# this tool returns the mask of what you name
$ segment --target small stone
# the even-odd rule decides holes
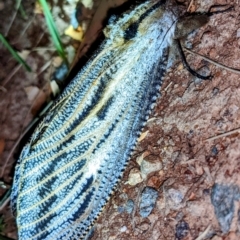
[[[215,88],[217,87],[213,88],[212,93],[213,95],[217,95],[219,92],[219,88]]]
[[[137,226],[143,231],[147,231],[149,228],[150,227],[149,224],[144,222],[145,223],[141,223],[140,226]]]
[[[56,68],[60,67],[63,62],[63,59],[59,56],[55,57],[54,56],[52,63],[55,68]]]
[[[124,226],[120,228],[120,232],[126,232],[127,231],[127,227],[125,226]]]
[[[240,27],[237,31],[237,38],[240,38]]]
[[[192,192],[191,193],[188,199],[190,201],[196,200],[196,194]]]
[[[67,76],[69,70],[67,65],[64,63],[63,63],[58,67],[57,67],[55,72],[54,73],[54,80],[60,84],[63,82],[66,77],[66,74]]]
[[[212,236],[214,237],[210,240],[222,240],[222,237],[215,235],[217,236]]]
[[[125,210],[124,206],[120,206],[117,208],[119,213],[123,213]]]
[[[218,184],[215,184],[212,189],[211,200],[212,203],[214,207],[214,211],[217,218],[222,231],[224,234],[229,232],[231,224],[233,219],[234,213],[234,200],[238,200],[236,198],[237,194],[238,196],[239,190],[237,187]]]
[[[209,57],[214,59],[215,58],[216,60],[217,54],[217,53],[216,49],[211,49],[209,52]]]
[[[160,186],[162,182],[159,177],[155,176],[153,176],[150,178],[149,179],[147,183],[147,186],[152,187],[158,189]]]
[[[133,212],[134,206],[134,201],[130,199],[129,199],[126,204],[125,209],[128,214],[131,214]]]
[[[110,240],[116,240],[118,238],[115,236],[111,236],[107,239]]]
[[[153,209],[155,205],[158,196],[158,192],[154,189],[150,187],[145,187],[141,195],[140,204],[140,210],[139,212],[142,217],[148,217]]]
[[[204,66],[199,70],[198,69],[197,73],[203,76],[210,76],[211,72],[209,68],[210,67]],[[194,79],[194,83],[197,84],[201,84],[203,81],[204,80],[197,77],[195,78]]]
[[[81,3],[83,4],[85,8],[92,9],[93,7],[93,1],[89,0],[91,1],[87,0],[82,0]]]
[[[218,150],[216,146],[214,146],[211,150],[211,152],[212,156],[216,156],[218,154]]]
[[[199,176],[203,175],[204,171],[202,166],[200,166],[197,162],[195,165],[195,168],[197,175],[201,175]]]
[[[189,41],[186,40],[184,45],[185,45],[186,48],[191,49],[193,48],[193,44]]]
[[[162,170],[161,169],[158,173],[158,174],[160,177],[164,176],[164,171]]]
[[[203,195],[208,196],[210,193],[210,189],[203,189]]]
[[[156,171],[160,171],[162,168],[162,163],[160,161],[152,162],[154,163],[144,160],[143,160],[141,164],[141,171],[143,178],[146,178],[148,174],[149,174]]]
[[[141,174],[139,170],[140,169],[134,168],[130,171],[127,183],[132,186],[134,186],[143,181]]]
[[[27,95],[29,101],[32,102],[34,101],[39,93],[40,89],[38,87],[34,86],[29,86],[25,88],[24,89]]]
[[[175,232],[176,239],[180,240],[187,236],[187,235],[189,231],[189,226],[187,222],[183,221],[179,222],[176,226],[176,234]]]
[[[142,163],[142,162],[144,159],[146,157],[150,155],[150,152],[148,151],[143,152],[140,156],[137,157],[136,162],[137,162],[140,167]]]
[[[76,16],[77,16],[77,10],[75,9],[71,15],[70,18],[71,25],[72,25],[75,30],[79,25],[78,20]]]
[[[182,221],[183,217],[184,217],[184,213],[180,211],[180,213],[179,211],[175,217],[175,220],[178,222]]]
[[[179,209],[181,207],[183,199],[184,199],[184,195],[179,191],[175,189],[172,188],[170,189],[166,192],[166,197],[168,204],[171,209]]]

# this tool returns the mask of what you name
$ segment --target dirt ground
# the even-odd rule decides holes
[[[145,128],[128,166],[118,187],[103,211],[95,226],[92,238],[97,240],[130,239],[146,240],[179,239],[187,240],[194,239],[234,240],[240,239],[240,90],[239,73],[234,73],[223,66],[218,66],[194,54],[185,53],[191,67],[205,73],[213,75],[212,81],[202,81],[193,76],[185,69],[180,61],[168,70],[161,91],[161,96]],[[28,72],[16,62],[7,50],[0,43],[0,197],[11,187],[15,160],[13,150],[21,134],[35,115],[42,103],[49,99],[49,81],[56,67],[55,59],[57,55],[51,42],[42,14],[36,12],[35,0],[21,2],[28,18],[26,20],[15,8],[15,1],[0,1],[0,31],[17,51],[24,55],[27,63],[31,66],[33,72]],[[193,51],[228,67],[240,69],[240,9],[238,0],[191,0],[181,2],[181,10],[186,11],[190,3],[190,11],[206,11],[213,5],[226,4],[234,7],[232,11],[212,16],[208,24],[189,36],[185,42]],[[76,1],[50,1],[57,26],[62,34],[64,45],[71,56],[71,49],[76,49],[80,43],[63,34],[64,29],[68,27],[71,20],[70,13],[74,10]],[[16,227],[7,201],[4,207],[0,206],[0,213],[5,223],[0,228],[1,234],[17,240]],[[89,23],[100,2],[95,0],[92,10],[82,7],[81,23],[85,26]],[[85,42],[90,44],[101,26],[101,21],[96,21],[88,32]],[[107,8],[108,1],[101,2]],[[119,4],[124,1],[114,1]]]

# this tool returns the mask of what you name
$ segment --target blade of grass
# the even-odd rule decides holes
[[[59,34],[54,22],[53,18],[48,6],[47,2],[44,0],[39,0],[39,2],[43,8],[43,11],[45,16],[46,22],[48,27],[55,46],[59,55],[63,58],[66,63],[67,63],[67,61],[64,50]]]
[[[12,47],[1,33],[0,34],[0,40],[3,44],[5,46],[15,59],[25,67],[27,71],[31,72],[31,68],[30,67],[19,55]]]
[[[16,0],[16,9],[18,10],[21,4],[21,0]]]
[[[20,13],[24,20],[25,18],[25,21],[28,17],[23,7],[21,2],[23,1],[20,0],[16,0],[16,8]]]
[[[22,5],[22,3],[19,7],[19,11],[23,19],[26,20],[28,19],[28,17]]]

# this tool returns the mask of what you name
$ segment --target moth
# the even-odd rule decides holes
[[[66,88],[35,130],[28,144],[24,147],[16,166],[11,198],[13,210],[16,214],[19,239],[84,239],[105,205],[119,180],[124,170],[143,127],[150,114],[159,95],[159,90],[166,70],[171,58],[170,49],[175,46],[176,40],[206,23],[208,17],[204,15],[195,15],[180,19],[171,1],[161,0],[141,1],[119,17],[112,16],[104,32],[106,38],[97,51]]]

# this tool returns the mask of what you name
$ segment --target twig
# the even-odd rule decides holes
[[[7,36],[12,26],[13,22],[14,22],[18,12],[21,2],[21,0],[19,0],[15,8],[15,12],[14,13],[11,21],[8,27],[8,28],[5,33],[4,36]]]
[[[0,91],[5,92],[7,92],[7,89],[4,87],[0,85]]]
[[[37,51],[55,51],[55,48],[51,47],[36,47],[31,50],[32,52]]]
[[[205,239],[211,227],[211,225],[209,225],[205,230],[205,231],[198,236],[195,240],[200,240]]]
[[[34,19],[35,15],[34,16],[31,20],[30,19],[27,23],[27,24],[21,33],[18,37],[16,42],[12,43],[15,44],[23,37],[25,33],[32,23]]]
[[[3,87],[7,84],[10,79],[11,81],[11,79],[18,71],[21,67],[21,64],[18,64],[14,69],[10,75],[3,81],[2,86]]]
[[[188,9],[187,7],[187,12],[189,12],[191,7],[192,7],[193,3],[194,0],[190,0],[192,1],[189,3]]]
[[[13,15],[13,17],[8,27],[8,28],[5,33],[4,36],[7,36],[11,28],[13,23],[15,20],[18,10],[16,9]]]
[[[240,128],[236,129],[223,133],[216,136],[215,136],[205,139],[205,141],[209,141],[216,140],[216,139],[228,136],[238,132],[240,132]]]
[[[168,89],[173,83],[172,80],[166,87],[164,90],[166,92]]]
[[[185,50],[190,53],[193,54],[194,54],[211,63],[219,67],[227,70],[234,73],[239,74],[240,74],[240,69],[237,69],[226,66],[215,61],[210,59],[209,58],[204,56],[189,49],[185,47],[183,47],[184,49]]]
[[[52,60],[50,60],[42,66],[37,73],[37,77],[42,73],[48,69],[51,65],[52,64]]]
[[[45,34],[45,30],[44,32],[43,30],[39,38],[38,39],[35,43],[34,48],[36,48],[38,46]],[[54,47],[54,52],[56,50]]]

